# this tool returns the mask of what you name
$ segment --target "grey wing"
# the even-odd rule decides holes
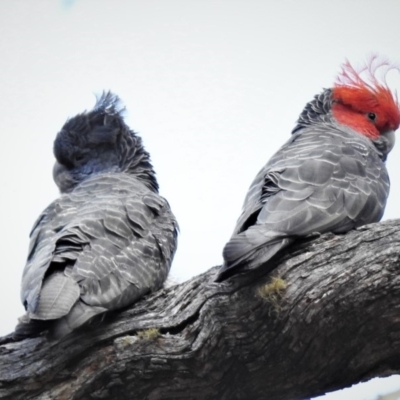
[[[381,220],[389,190],[389,180],[386,169],[374,148],[363,138],[356,139],[345,136],[340,132],[327,134],[312,131],[300,134],[290,140],[271,160],[257,177],[246,199],[243,212],[238,222],[234,235],[224,248],[225,265],[221,273],[242,263],[259,264],[265,262],[296,238],[315,232],[345,232],[355,227]]]
[[[56,336],[61,336],[76,328],[98,313],[117,309],[131,304],[148,292],[159,288],[167,277],[176,247],[177,225],[166,200],[129,178],[117,178],[112,176],[98,181],[93,179],[81,186],[79,190],[55,202],[50,209],[59,211],[51,218],[43,218],[32,234],[33,248],[24,273],[22,288],[22,296],[31,317],[35,319],[58,319],[56,327]]]
[[[88,305],[102,307],[111,310],[127,306],[150,291],[160,288],[167,277],[176,248],[177,224],[165,200],[156,194],[149,193],[143,196],[127,200],[122,208],[118,210],[108,209],[102,223],[95,232],[91,231],[84,226],[82,228],[87,234],[92,235],[92,244],[90,248],[85,249],[79,257],[72,271],[71,275],[80,285],[82,289],[81,299]]]
[[[44,276],[52,259],[53,251],[55,247],[57,226],[53,223],[58,214],[57,220],[60,220],[60,213],[58,201],[55,201],[46,208],[34,224],[30,234],[30,241],[26,266],[25,266],[22,278],[21,291],[21,300],[25,308],[29,312],[33,312],[37,307],[38,299]],[[62,226],[62,221],[60,221]]]

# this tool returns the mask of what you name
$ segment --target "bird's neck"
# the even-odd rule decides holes
[[[298,119],[297,124],[291,133],[293,134],[303,128],[320,123],[331,122],[332,93],[332,89],[325,89],[323,92],[315,96],[313,100],[308,103],[303,110]]]
[[[122,172],[131,174],[135,176],[153,191],[158,192],[159,187],[153,167],[150,160],[150,156],[143,146],[140,137],[133,135],[125,138],[120,142],[120,155],[119,166]]]

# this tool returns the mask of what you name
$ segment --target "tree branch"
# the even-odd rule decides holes
[[[172,399],[227,399],[301,399],[317,395],[377,376],[386,376],[400,371],[400,221],[387,221],[367,226],[342,236],[327,234],[313,241],[300,243],[290,249],[284,257],[269,265],[275,270],[270,273],[239,275],[221,284],[214,283],[216,268],[179,285],[158,292],[141,301],[128,310],[108,318],[97,326],[76,333],[57,343],[52,343],[41,337],[14,342],[8,337],[2,338],[0,349],[0,399]],[[278,276],[286,282],[287,288],[279,294],[271,285],[267,287],[262,297],[259,290]]]

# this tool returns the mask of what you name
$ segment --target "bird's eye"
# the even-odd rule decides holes
[[[79,154],[75,156],[75,161],[79,161],[78,162],[83,160],[84,159],[84,155],[83,154]]]
[[[375,121],[376,119],[376,114],[371,112],[367,114],[368,119],[372,120],[370,121]]]

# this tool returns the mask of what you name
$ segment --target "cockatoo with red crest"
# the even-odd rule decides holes
[[[237,223],[232,237],[223,250],[224,263],[217,278],[218,282],[237,272],[254,269],[264,264],[298,238],[302,238],[314,233],[343,233],[366,224],[379,221],[383,214],[389,192],[389,177],[384,163],[395,142],[394,132],[398,129],[400,122],[400,111],[397,97],[389,88],[385,79],[387,71],[398,67],[373,55],[361,69],[355,69],[349,62],[345,62],[332,88],[325,90],[306,105],[298,120],[291,137],[259,172],[252,184],[245,199],[242,213]]]

